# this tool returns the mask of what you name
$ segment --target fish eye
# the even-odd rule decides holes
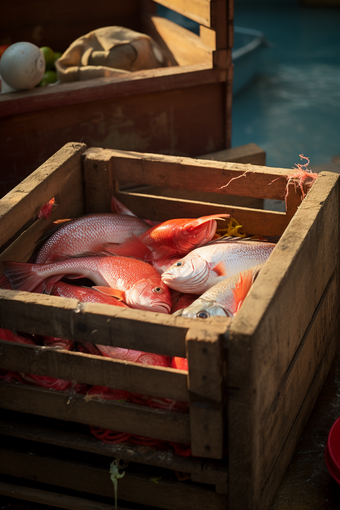
[[[207,311],[203,310],[199,312],[196,315],[196,317],[202,319],[206,319],[210,317],[210,315]]]
[[[156,287],[152,289],[153,292],[157,294],[159,294],[163,292],[163,289],[160,287]]]
[[[184,265],[184,261],[179,261],[175,263],[175,267],[179,267],[183,265]]]

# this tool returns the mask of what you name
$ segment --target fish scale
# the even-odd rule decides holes
[[[104,251],[107,243],[121,244],[132,235],[140,235],[151,227],[145,221],[133,216],[111,213],[99,213],[86,215],[67,222],[56,230],[44,244],[37,254],[36,263],[47,263],[67,257],[82,254],[88,252],[97,252]]]

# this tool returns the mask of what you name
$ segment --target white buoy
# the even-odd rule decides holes
[[[33,88],[42,80],[45,70],[45,61],[44,56],[40,48],[33,44],[28,42],[20,42],[10,45],[4,52],[0,60],[0,72],[2,84],[1,89],[1,93],[11,92],[19,90],[28,90]]]

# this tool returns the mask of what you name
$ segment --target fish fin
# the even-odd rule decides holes
[[[56,276],[52,276],[46,279],[42,284],[41,293],[51,295],[53,290],[54,285],[59,281],[60,281],[61,277],[58,275]],[[36,289],[36,291],[37,293],[38,289]]]
[[[190,228],[196,228],[200,225],[207,222],[214,220],[223,220],[230,217],[230,214],[226,214],[222,213],[224,214],[216,214],[205,216],[191,220],[189,220],[186,226]]]
[[[86,278],[85,275],[79,274],[64,274],[66,275],[61,275],[59,279],[63,278],[64,276],[67,279],[72,280]],[[59,280],[54,280],[57,281]]]
[[[136,215],[114,196],[112,196],[111,201],[111,212],[117,214],[122,214],[137,217]]]
[[[238,312],[253,283],[254,281],[254,277],[253,270],[249,268],[249,270],[240,275],[238,281],[232,291],[235,299],[237,306],[234,316]],[[256,275],[257,276],[258,272]]]
[[[31,292],[44,280],[40,277],[33,272],[33,268],[35,264],[15,262],[9,261],[5,261],[3,264],[3,271],[9,280],[13,290],[17,290]]]
[[[105,243],[105,250],[111,254],[122,256],[131,256],[143,260],[147,260],[150,256],[152,252],[135,234],[121,244]]]
[[[167,259],[174,255],[174,251],[172,248],[165,246],[161,246],[155,250],[151,251],[150,249],[150,253],[143,259],[146,261],[154,261],[162,259]]]
[[[93,286],[92,288],[106,295],[112,296],[121,301],[124,301],[125,297],[125,292],[120,290],[111,288],[112,287],[98,286]]]
[[[217,276],[227,276],[228,272],[227,273],[227,268],[225,264],[225,262],[221,261],[215,266],[211,269],[216,273]]]

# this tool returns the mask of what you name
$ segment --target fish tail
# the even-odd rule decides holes
[[[32,292],[45,278],[37,275],[33,270],[36,265],[37,264],[15,262],[11,262],[3,262],[3,271],[9,280],[13,290],[18,290]]]

